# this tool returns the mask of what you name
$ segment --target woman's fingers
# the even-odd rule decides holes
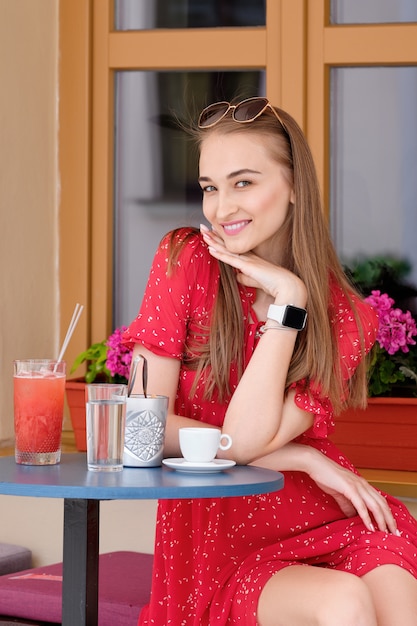
[[[361,501],[363,505],[361,508],[363,515],[369,518],[369,512],[370,512],[377,528],[382,531],[397,534],[397,524],[389,506],[383,496],[363,479],[360,479],[364,481],[359,488]],[[366,514],[363,507],[367,510]],[[357,512],[361,515],[360,511]]]
[[[390,532],[394,534],[398,534],[396,521],[388,504],[384,497],[362,477],[345,468],[333,463],[328,459],[328,463],[335,472],[329,472],[329,466],[325,475],[321,473],[316,482],[324,491],[334,497],[341,509],[347,516],[351,516],[351,510],[349,503],[353,506],[357,513],[361,518],[367,528],[373,531],[378,529],[384,532]]]
[[[218,234],[203,227],[201,233],[210,253],[213,257],[229,265],[237,270],[237,281],[246,286],[259,288],[274,298],[281,293],[283,298],[299,306],[305,306],[306,295],[304,286],[301,280],[292,273],[280,266],[260,258],[257,254],[250,252],[243,254],[237,254],[229,251]]]

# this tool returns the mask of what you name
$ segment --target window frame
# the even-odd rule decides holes
[[[251,67],[266,70],[266,94],[272,102],[291,112],[305,132],[313,152],[326,208],[329,200],[329,148],[330,106],[329,81],[330,68],[340,66],[417,65],[417,24],[330,25],[329,20],[330,0],[267,0],[266,27],[127,31],[113,31],[113,0],[60,0],[60,33],[59,164],[61,180],[60,229],[60,269],[61,335],[64,336],[75,302],[86,304],[86,311],[68,350],[68,363],[90,343],[103,340],[112,330],[113,260],[113,152],[114,75],[118,70],[235,69]]]

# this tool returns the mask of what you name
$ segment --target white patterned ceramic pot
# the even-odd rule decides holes
[[[126,417],[124,452],[123,465],[129,467],[150,467],[162,465],[164,440],[168,405],[168,396],[156,396],[132,395],[127,398]]]

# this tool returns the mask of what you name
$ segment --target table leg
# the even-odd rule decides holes
[[[70,499],[66,498],[64,502],[64,535],[63,558],[62,625],[63,626],[98,626],[98,565],[99,543],[99,514],[100,500]]]

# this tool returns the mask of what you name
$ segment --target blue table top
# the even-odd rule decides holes
[[[252,466],[238,466],[216,473],[183,473],[165,467],[149,468],[125,468],[120,472],[109,473],[88,471],[87,466],[86,455],[81,453],[72,453],[62,455],[60,464],[52,466],[28,466],[16,464],[14,457],[0,457],[0,494],[37,497],[105,500],[120,499],[168,499],[242,496],[259,494],[277,491],[283,488],[284,482],[283,475],[278,472]]]

